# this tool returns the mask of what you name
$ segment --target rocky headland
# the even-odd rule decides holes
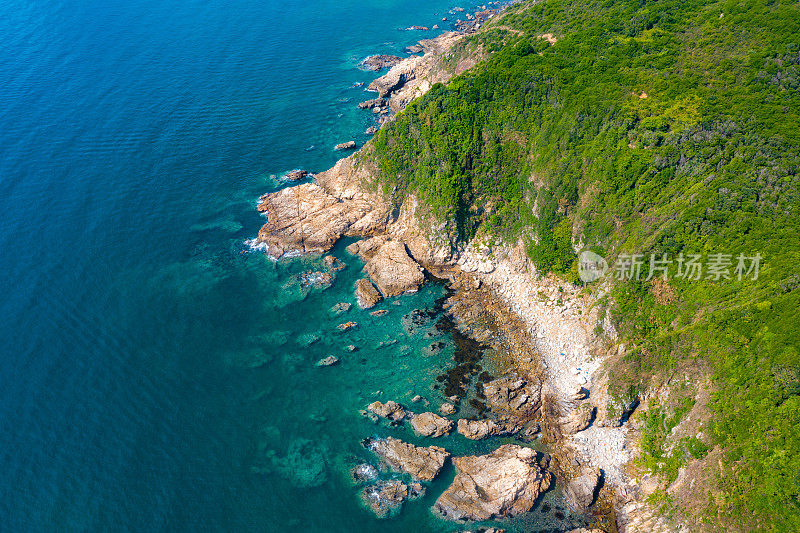
[[[481,381],[479,405],[482,416],[453,421],[430,412],[415,415],[393,401],[371,403],[367,412],[397,424],[408,421],[419,435],[434,437],[455,431],[472,440],[512,434],[528,441],[540,435],[552,448],[552,459],[544,466],[530,448],[506,444],[488,455],[452,459],[458,472],[452,485],[438,499],[434,509],[446,518],[474,520],[512,516],[529,510],[556,478],[574,509],[594,512],[603,531],[637,531],[641,525],[654,523],[640,486],[625,471],[632,454],[626,421],[635,403],[622,401],[609,394],[609,378],[602,361],[624,352],[625,347],[607,344],[615,339],[614,327],[596,305],[602,294],[593,296],[552,276],[540,276],[526,256],[523,243],[504,243],[482,237],[464,245],[454,245],[446,231],[411,194],[398,207],[377,185],[378,170],[370,161],[370,143],[308,182],[262,196],[258,209],[268,217],[257,237],[274,259],[309,253],[324,254],[342,237],[361,237],[347,249],[365,260],[365,276],[356,286],[359,306],[367,308],[381,300],[417,290],[428,274],[448,279],[454,292],[446,304],[459,329],[478,340],[493,345],[506,375]],[[420,41],[425,55],[405,58],[369,86],[382,100],[364,107],[386,106],[395,114],[437,82],[444,82],[480,61],[480,52],[458,59],[454,65],[447,51],[465,35],[450,31],[434,39]],[[389,467],[425,481],[434,478],[450,455],[441,447],[419,448],[390,437],[367,444]],[[383,483],[365,488],[364,499],[382,513],[414,492],[407,483]],[[599,324],[607,334],[602,342],[594,332]]]

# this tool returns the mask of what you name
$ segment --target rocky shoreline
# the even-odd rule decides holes
[[[525,255],[523,243],[509,244],[479,239],[460,247],[453,247],[442,226],[434,223],[412,195],[397,209],[376,187],[377,170],[369,162],[370,144],[305,183],[262,196],[258,209],[268,217],[257,238],[274,259],[309,253],[324,254],[342,237],[362,237],[347,250],[365,260],[365,277],[356,285],[358,305],[368,309],[381,299],[415,291],[428,274],[448,279],[453,292],[446,305],[458,328],[476,340],[492,345],[505,374],[496,379],[480,379],[468,364],[457,379],[479,379],[481,418],[461,418],[456,423],[434,413],[413,414],[394,402],[370,404],[367,414],[399,423],[407,419],[417,433],[434,438],[454,430],[470,440],[499,435],[518,435],[524,440],[539,436],[553,449],[547,461],[529,455],[530,448],[504,446],[485,456],[452,458],[459,474],[434,507],[445,518],[473,520],[511,516],[530,509],[554,477],[575,509],[592,512],[600,532],[637,531],[645,523],[657,528],[637,484],[627,473],[631,442],[625,422],[632,406],[610,397],[603,360],[626,349],[613,343],[616,337],[613,326],[596,305],[601,295],[592,296],[552,276],[540,277]],[[442,66],[449,49],[465,34],[447,32],[434,39],[419,42],[425,53],[402,60],[369,86],[380,98],[363,104],[364,108],[399,111],[437,82],[444,82],[478,62],[478,57],[464,58],[452,70]],[[364,443],[396,470],[407,473],[418,482],[431,480],[438,473],[420,470],[448,459],[447,450],[415,447],[397,440]],[[381,516],[422,492],[424,486],[379,482],[367,486],[361,495],[368,506]],[[594,333],[599,324],[606,331],[603,341]],[[502,473],[498,482],[492,471]]]

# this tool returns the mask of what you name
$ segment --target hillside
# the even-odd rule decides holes
[[[428,206],[432,219],[443,221],[452,247],[486,235],[511,243],[522,242],[540,274],[552,272],[567,282],[578,283],[578,253],[588,248],[608,260],[613,290],[602,298],[603,313],[608,313],[626,348],[607,362],[611,393],[625,404],[641,402],[631,419],[640,430],[641,456],[632,467],[638,475],[657,474],[658,483],[648,500],[665,514],[706,529],[800,531],[800,188],[800,3],[776,1],[708,2],[668,0],[652,2],[548,0],[517,5],[457,46],[481,49],[488,58],[446,84],[436,84],[379,132],[368,155],[380,169],[383,189],[399,207],[411,192]],[[612,269],[635,254],[642,254],[641,277]],[[685,272],[692,255],[704,264],[697,280]],[[597,293],[598,283],[587,283],[583,291]],[[692,484],[685,483],[685,472],[693,472]]]

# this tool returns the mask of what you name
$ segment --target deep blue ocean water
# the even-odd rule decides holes
[[[275,177],[296,166],[321,171],[338,159],[332,145],[352,138],[362,143],[373,116],[354,105],[371,95],[351,86],[376,76],[356,68],[360,59],[372,53],[395,52],[427,35],[400,30],[413,24],[434,25],[453,4],[446,2],[373,1],[166,0],[4,1],[0,8],[0,416],[0,531],[451,531],[463,528],[434,518],[429,507],[454,474],[446,471],[422,500],[408,503],[397,517],[379,522],[361,506],[347,470],[371,457],[358,443],[374,434],[391,434],[421,443],[410,434],[371,423],[357,412],[374,399],[409,401],[416,393],[430,398],[434,409],[442,400],[431,387],[450,359],[451,341],[441,354],[425,354],[429,339],[404,333],[401,317],[416,308],[430,308],[445,289],[431,282],[419,293],[381,304],[391,313],[378,319],[356,308],[338,318],[329,309],[339,301],[353,302],[352,286],[362,266],[339,247],[333,252],[348,264],[328,291],[301,288],[297,274],[322,267],[319,257],[275,263],[245,245],[264,221],[254,209],[259,195],[282,186]],[[565,525],[542,513],[505,525],[525,529]],[[499,442],[473,443],[453,437],[441,442],[462,453],[487,450]],[[336,367],[318,369],[313,362],[331,353],[343,359]],[[342,320],[357,320],[361,327],[343,334],[335,328]]]

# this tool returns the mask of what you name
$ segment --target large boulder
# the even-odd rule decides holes
[[[364,309],[368,309],[373,307],[382,299],[381,295],[371,282],[367,278],[362,278],[356,282],[356,289],[355,293],[357,302],[360,308]]]
[[[600,474],[598,468],[584,467],[578,476],[571,480],[567,485],[564,491],[565,496],[569,503],[579,512],[585,512],[594,503],[596,494],[595,493],[600,480]]]
[[[357,147],[357,143],[356,142],[351,140],[352,141],[347,141],[336,145],[333,149],[337,151],[346,150],[353,150]]]
[[[514,516],[529,511],[541,494],[550,487],[550,475],[536,462],[536,452],[531,449],[507,443],[488,455],[460,457],[453,460],[458,472],[452,484],[439,498],[433,508],[448,520],[484,520]]]
[[[415,292],[424,281],[423,269],[408,255],[405,245],[401,241],[391,240],[382,236],[378,236],[354,243],[347,247],[349,252],[360,255],[365,262],[365,270],[385,298],[408,292]]]
[[[416,415],[410,420],[410,424],[416,433],[423,436],[433,437],[437,437],[449,434],[453,427],[453,422],[448,419],[431,412],[426,412]]]
[[[424,447],[418,447],[392,437],[381,439],[370,439],[365,442],[366,446],[380,457],[392,469],[406,473],[418,480],[425,481],[432,481],[443,467],[450,454],[444,449],[438,446]]]
[[[587,428],[591,423],[596,411],[595,407],[588,402],[584,402],[575,407],[570,414],[560,420],[560,428],[562,433],[568,435],[574,434]]]
[[[377,416],[394,421],[401,421],[406,415],[404,408],[399,404],[389,399],[385,404],[379,401],[376,401],[367,406],[367,410]]]
[[[492,420],[486,419],[479,420],[459,419],[457,425],[457,432],[471,440],[480,440],[488,437],[497,435],[502,432],[500,426]]]

